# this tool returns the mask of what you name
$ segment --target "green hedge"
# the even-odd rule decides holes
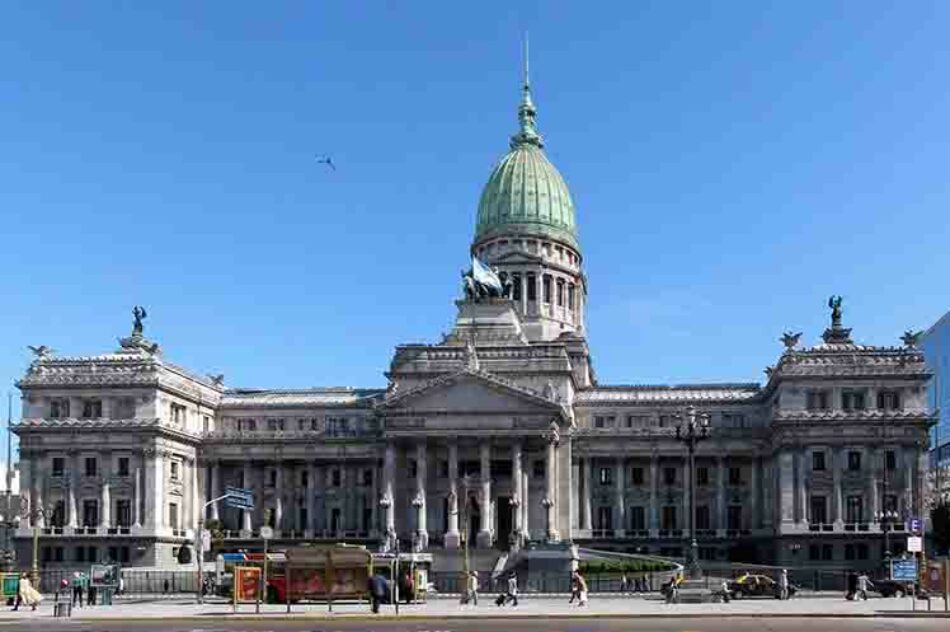
[[[579,568],[582,573],[589,574],[616,573],[626,572],[631,573],[640,573],[669,571],[675,568],[668,563],[658,561],[633,559],[631,560],[599,560],[583,562],[579,562]]]

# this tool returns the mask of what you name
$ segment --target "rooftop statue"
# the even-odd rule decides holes
[[[46,358],[55,352],[55,350],[46,345],[35,346],[29,345],[27,347],[35,356],[38,359]]]
[[[841,311],[842,300],[841,296],[832,295],[827,302],[832,311],[832,328],[840,328],[841,324],[842,310]]]
[[[916,349],[923,334],[923,332],[921,331],[914,332],[913,330],[906,330],[901,339],[905,346],[910,349]]]
[[[504,273],[500,273],[494,268],[489,267],[473,256],[471,270],[467,272],[462,270],[463,290],[467,299],[477,302],[485,298],[509,297],[512,289],[512,283]]]
[[[147,313],[143,306],[135,306],[132,311],[134,319],[132,336],[143,336],[143,325],[142,321],[147,317]]]
[[[793,333],[788,331],[783,333],[781,340],[786,348],[787,350],[791,350],[797,345],[802,334],[802,332]]]

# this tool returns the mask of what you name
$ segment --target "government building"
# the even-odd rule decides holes
[[[479,560],[574,543],[588,548],[683,557],[690,547],[690,478],[695,482],[695,528],[701,560],[770,562],[794,567],[880,564],[888,530],[893,554],[902,550],[905,521],[925,513],[929,428],[935,421],[926,396],[930,374],[912,333],[894,347],[858,344],[843,323],[841,298],[832,298],[830,324],[817,346],[800,345],[799,334],[787,333],[763,384],[609,385],[597,381],[588,345],[585,313],[589,296],[574,203],[565,181],[546,156],[527,79],[518,110],[518,129],[482,191],[470,254],[504,280],[503,292],[493,292],[468,273],[451,330],[435,343],[396,346],[383,388],[230,389],[221,376],[205,376],[179,366],[145,333],[145,311],[136,307],[132,331],[114,351],[87,357],[60,356],[41,346],[19,383],[23,418],[13,429],[20,441],[21,496],[29,509],[14,536],[20,561],[30,560],[34,525],[43,566],[67,568],[110,559],[127,566],[176,567],[190,556],[200,517],[223,532],[226,549],[258,548],[265,519],[274,529],[273,548],[315,541],[363,543],[375,549],[431,552],[439,564],[467,542]],[[242,511],[214,501],[230,486],[253,490],[255,508]],[[680,430],[692,421],[702,439],[696,445],[693,469]]]

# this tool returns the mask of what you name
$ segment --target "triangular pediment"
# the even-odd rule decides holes
[[[476,411],[482,414],[511,414],[562,413],[562,405],[532,391],[512,384],[484,372],[467,370],[435,379],[409,391],[393,394],[380,405],[381,409],[388,411],[402,410],[420,414],[431,413],[471,412]]]
[[[494,256],[493,263],[517,264],[518,263],[536,263],[542,261],[542,258],[538,255],[527,253],[520,251],[511,251],[495,257]]]

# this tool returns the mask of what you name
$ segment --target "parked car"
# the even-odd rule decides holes
[[[889,579],[872,580],[870,587],[872,591],[876,591],[883,597],[904,597],[913,593],[913,583],[909,582]]]
[[[746,597],[770,597],[779,598],[779,593],[778,584],[774,579],[766,575],[754,574],[744,574],[728,584],[731,598],[736,599]],[[789,597],[794,596],[798,591],[798,586],[790,582],[789,585]]]

